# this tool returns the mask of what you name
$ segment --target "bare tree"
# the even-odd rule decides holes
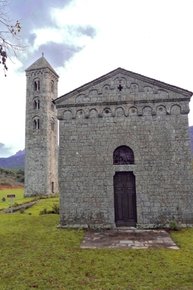
[[[0,65],[2,65],[4,70],[4,71],[6,77],[6,71],[8,70],[7,63],[7,57],[11,56],[12,54],[16,55],[16,51],[20,49],[21,47],[19,44],[18,33],[20,32],[21,28],[20,22],[17,20],[13,25],[11,20],[9,19],[7,11],[7,7],[8,5],[7,0],[0,0]]]

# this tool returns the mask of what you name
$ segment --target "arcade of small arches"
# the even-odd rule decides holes
[[[130,107],[126,106],[119,106],[112,108],[112,106],[110,107],[97,108],[81,109],[80,108],[76,109],[76,108],[64,110],[59,110],[58,113],[58,119],[61,120],[66,120],[79,118],[110,117],[121,117],[126,116],[124,117],[133,116],[150,116],[159,115],[157,116],[166,115],[172,115],[187,114],[189,110],[190,109],[184,108],[183,109],[180,105],[174,104],[169,105],[165,106],[166,105],[159,105],[155,107],[147,105],[143,107],[131,106]]]
[[[102,98],[107,98],[108,100],[109,96],[112,99],[117,97],[117,92],[122,101],[122,99],[127,99],[129,96],[134,95],[140,96],[141,99],[142,95],[145,100],[147,98],[146,97],[154,99],[168,99],[169,95],[168,91],[167,91],[163,89],[157,89],[156,87],[144,85],[140,85],[136,83],[129,83],[124,79],[123,78],[116,80],[116,79],[113,81],[111,85],[107,84],[104,84],[103,87],[99,88],[93,88],[86,93],[80,94],[75,97],[75,103],[83,103],[100,102]]]

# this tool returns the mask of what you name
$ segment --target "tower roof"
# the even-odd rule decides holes
[[[26,69],[26,72],[39,69],[45,68],[49,68],[52,72],[58,76],[58,75],[51,65],[49,63],[44,56],[43,54],[42,57],[41,57],[37,60],[31,65]]]

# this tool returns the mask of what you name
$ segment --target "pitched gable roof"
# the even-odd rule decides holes
[[[37,60],[30,66],[26,69],[26,72],[34,70],[36,70],[44,68],[49,68],[52,72],[58,76],[58,75],[53,68],[42,54],[42,57],[41,57]]]
[[[78,94],[104,81],[119,74],[125,75],[125,76],[133,78],[137,80],[143,81],[152,85],[157,86],[160,88],[169,90],[183,95],[190,98],[193,94],[193,92],[183,89],[179,87],[168,84],[142,75],[134,72],[129,71],[119,67],[119,68],[116,69],[112,71],[81,86],[61,96],[54,101],[56,104],[60,102],[62,98],[66,99],[76,94]]]

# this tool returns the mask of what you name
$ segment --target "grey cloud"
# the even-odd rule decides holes
[[[28,39],[28,43],[29,43],[33,44],[36,38],[36,34],[35,33],[31,33],[30,35],[29,33]]]
[[[66,6],[71,2],[74,0],[33,0],[19,1],[11,0],[9,4],[12,16],[23,23],[23,28],[26,32],[26,34],[30,30],[36,27],[41,27],[47,25],[51,25],[52,21],[50,17],[50,9],[53,8],[62,8]]]
[[[34,61],[41,57],[42,53],[44,53],[44,55],[53,67],[57,67],[65,65],[64,64],[64,60],[67,61],[77,52],[81,50],[81,48],[65,44],[60,44],[52,42],[50,42],[40,46],[38,50],[33,55],[33,59],[27,60],[30,61],[26,64],[26,68]]]
[[[22,28],[21,33],[22,38],[26,40],[29,44],[33,45],[35,38],[34,34],[32,32],[33,29],[51,26],[55,26],[50,16],[50,9],[53,8],[62,8],[66,6],[71,2],[74,0],[40,0],[36,1],[32,0],[22,1],[17,1],[11,0],[9,9],[10,7],[11,18],[15,20],[19,20],[21,23]]]
[[[79,33],[89,36],[93,38],[96,34],[96,30],[92,27],[90,26],[80,27],[80,26],[76,28]]]
[[[57,66],[62,66],[64,62],[64,60],[67,61],[77,52],[82,48],[78,47],[72,46],[65,44],[59,44],[51,42],[47,43],[47,44],[40,46],[39,51],[43,51],[46,57],[48,56],[48,58],[52,63],[54,66],[59,67]]]
[[[19,1],[11,0],[9,6],[11,13],[11,18],[20,21],[22,26],[21,37],[24,43],[28,45],[33,47],[34,41],[35,43],[36,36],[33,32],[33,29],[41,28],[46,27],[56,27],[56,25],[53,21],[50,15],[50,8],[63,8],[75,0],[39,0],[37,1],[33,0]],[[20,54],[20,58],[25,68],[36,58],[41,56],[41,52],[44,51],[47,58],[53,65],[57,66],[61,66],[67,61],[76,53],[81,50],[81,47],[78,47],[66,44],[62,44],[54,43],[51,41],[43,45],[31,56],[30,53],[26,48],[25,52],[27,51],[27,56],[24,60],[24,55]],[[90,26],[82,26],[72,25],[65,28],[72,32],[76,36],[86,35],[90,37],[94,37],[96,32],[94,28]],[[30,58],[30,63],[28,62]]]
[[[6,146],[4,143],[0,143],[0,157],[3,157],[10,156],[12,152],[11,153],[11,148]]]

